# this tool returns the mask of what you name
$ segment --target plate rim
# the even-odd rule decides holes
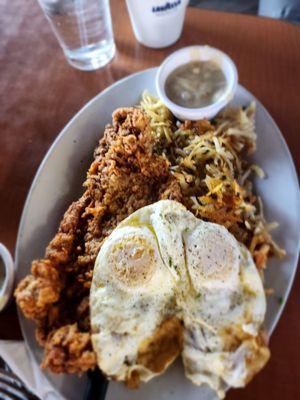
[[[144,69],[128,75],[113,83],[93,97],[79,109],[60,131],[53,141],[45,154],[36,171],[25,199],[18,228],[14,255],[16,274],[19,269],[19,255],[23,231],[31,197],[36,187],[41,173],[50,156],[58,144],[62,139],[73,123],[91,104],[111,90],[121,85],[126,81],[140,75],[158,70],[158,67],[153,67]],[[300,193],[298,176],[295,164],[287,143],[284,136],[272,116],[262,103],[248,90],[242,85],[238,83],[238,89],[242,89],[242,91],[253,98],[256,103],[268,117],[272,123],[279,137],[284,150],[287,155],[292,172],[292,179],[298,188],[297,202],[298,204],[298,220],[300,217]],[[299,262],[300,240],[300,235],[298,235],[297,251],[297,255],[291,276],[289,280],[283,301],[276,314],[269,331],[270,338],[279,321],[286,306],[295,278]],[[25,345],[35,363],[39,365],[38,361],[29,344],[26,338],[27,336],[25,332],[24,317],[19,307],[17,307],[17,313],[20,326]],[[51,383],[46,374],[42,372],[44,377],[57,395],[62,396],[56,387]]]

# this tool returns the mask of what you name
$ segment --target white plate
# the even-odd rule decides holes
[[[43,257],[45,247],[57,230],[57,226],[65,210],[71,201],[77,199],[82,192],[82,185],[88,166],[92,160],[93,150],[103,132],[105,125],[111,121],[111,114],[117,107],[130,106],[138,103],[142,90],[147,89],[155,95],[155,79],[156,69],[154,68],[130,76],[116,83],[91,100],[66,126],[52,145],[39,168],[26,201],[19,230],[16,251],[17,279],[21,280],[29,271],[32,259]],[[296,272],[300,238],[300,203],[299,188],[295,168],[288,148],[276,124],[261,104],[243,87],[239,86],[233,101],[234,105],[245,105],[254,99],[257,103],[256,123],[258,136],[257,149],[253,161],[259,164],[267,174],[267,180],[256,180],[256,189],[263,199],[265,206],[265,214],[269,221],[278,221],[280,226],[274,233],[274,237],[287,251],[287,256],[281,261],[274,259],[269,263],[266,275],[266,286],[275,288],[275,295],[268,298],[266,325],[268,332],[272,332],[278,321],[289,293]],[[106,400],[138,400],[142,399],[183,400],[210,399],[214,398],[211,391],[201,388],[195,387],[186,380],[181,370],[180,361],[162,376],[134,391],[126,390],[122,384],[110,383]],[[82,399],[86,378],[79,378],[65,375],[57,376],[41,370],[55,389],[68,399]],[[42,350],[34,339],[34,324],[26,319],[20,314],[20,321],[25,339],[37,362],[41,362]]]

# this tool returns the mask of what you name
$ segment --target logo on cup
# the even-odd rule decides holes
[[[165,5],[157,6],[153,6],[152,8],[152,12],[156,14],[160,14],[160,13],[169,11],[175,9],[181,4],[181,0],[177,0],[172,2],[167,1]]]

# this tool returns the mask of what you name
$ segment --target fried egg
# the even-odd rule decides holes
[[[175,324],[169,320],[174,316],[176,305],[175,295],[178,277],[168,263],[167,248],[162,256],[155,229],[152,221],[158,219],[161,207],[150,206],[141,209],[131,215],[120,224],[105,241],[100,251],[95,264],[90,299],[92,334],[93,346],[96,352],[99,366],[106,375],[133,385],[135,379],[147,381],[157,374],[163,372],[180,352],[182,339],[178,337],[178,347],[170,356],[166,355],[161,364],[150,369],[146,366],[151,364],[151,354],[146,361],[147,346],[155,346],[151,338],[155,336],[161,340],[161,333],[158,328],[169,330]],[[182,251],[178,246],[174,252],[179,263],[185,264]],[[160,226],[162,236],[168,236],[168,227]]]
[[[249,251],[234,238],[224,227],[212,223],[200,222],[196,228],[184,236],[187,270],[190,276],[191,289],[187,295],[183,314],[184,328],[184,348],[182,354],[186,375],[196,385],[207,384],[218,393],[220,398],[224,397],[226,386],[243,387],[252,377],[267,361],[269,357],[269,351],[265,344],[265,340],[260,330],[266,311],[266,303],[264,291],[261,279]]]
[[[170,200],[163,200],[137,211],[121,222],[105,241],[96,259],[90,297],[92,340],[99,367],[107,377],[126,382],[130,386],[135,386],[141,381],[146,381],[163,372],[181,352],[187,378],[197,385],[209,385],[222,399],[227,386],[242,387],[262,368],[269,358],[269,353],[262,330],[266,309],[266,302],[262,281],[250,254],[224,227],[198,219],[181,204]]]

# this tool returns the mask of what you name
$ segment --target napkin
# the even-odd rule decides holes
[[[40,368],[35,361],[32,356],[27,350],[24,341],[9,341],[0,340],[0,355],[11,369],[21,380],[30,391],[42,400],[65,400],[65,398],[55,391],[44,376],[40,371]]]

